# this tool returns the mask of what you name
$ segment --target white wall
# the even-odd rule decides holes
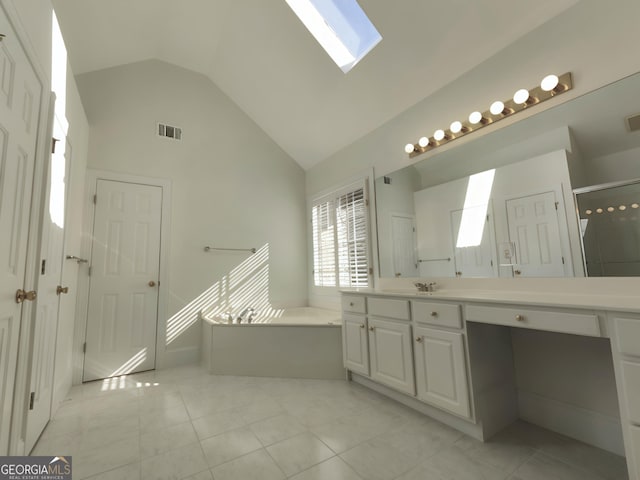
[[[593,159],[589,159],[585,161],[585,168],[587,172],[587,180],[586,185],[594,185],[611,182],[623,181],[640,178],[640,147],[619,152]],[[640,135],[637,131],[634,135]]]
[[[268,244],[269,279],[266,293],[272,306],[304,306],[307,301],[306,267],[307,263],[305,209],[304,171],[286,154],[205,76],[158,61],[152,60],[80,75],[77,80],[90,123],[89,168],[171,180],[172,194],[169,275],[168,318],[175,315],[206,290],[228,279],[230,271],[248,258],[245,253],[203,252],[204,245],[232,248],[260,248]],[[193,314],[184,320],[192,325],[160,353],[160,366],[167,366],[197,359],[200,329]],[[182,141],[176,141],[156,136],[157,121],[182,128]],[[160,336],[166,332],[166,317],[159,320]],[[243,308],[240,304],[229,307]]]

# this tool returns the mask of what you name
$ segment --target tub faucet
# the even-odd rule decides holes
[[[237,323],[251,323],[252,320],[254,315],[255,311],[252,307],[248,307],[243,310],[237,318]]]
[[[425,283],[417,282],[413,284],[418,288],[419,293],[420,292],[435,292],[436,282]]]

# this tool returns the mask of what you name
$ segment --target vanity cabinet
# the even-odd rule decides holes
[[[345,368],[351,371],[367,376],[369,375],[369,358],[367,329],[366,306],[366,297],[357,295],[342,295],[341,302],[343,313],[343,359]]]
[[[623,425],[626,453],[630,469],[630,478],[640,478],[640,316],[612,315],[613,328],[614,334],[612,340],[615,367],[617,378],[618,392],[622,419],[626,418],[626,425]]]
[[[462,333],[418,326],[415,330],[415,364],[417,384],[417,397],[421,400],[460,416],[467,418],[471,418],[466,360],[464,344],[464,337]]]
[[[411,333],[411,325],[407,322],[394,321],[376,317],[370,317],[368,322],[369,328],[369,338],[371,373],[372,379],[409,395],[415,395],[415,388]]]
[[[343,356],[345,369],[367,376],[369,375],[369,356],[367,326],[367,320],[365,316],[346,313],[343,313]]]

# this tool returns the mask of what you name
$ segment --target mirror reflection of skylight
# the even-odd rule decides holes
[[[356,0],[286,0],[287,3],[315,38],[345,74],[379,43],[382,37],[368,18]]]
[[[493,169],[470,176],[468,184],[462,216],[456,244],[456,248],[472,247],[479,246],[482,242],[489,201],[495,174],[495,169]]]

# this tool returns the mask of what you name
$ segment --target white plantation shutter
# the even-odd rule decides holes
[[[314,205],[312,213],[313,237],[314,265],[314,284],[317,286],[336,286],[335,269],[336,271],[335,244],[335,224],[333,212],[333,201],[327,201],[322,203]]]
[[[337,243],[338,249],[339,283],[341,287],[368,287],[367,229],[364,189],[360,189],[341,196],[337,199],[336,213],[337,221]]]
[[[367,287],[369,283],[368,208],[365,188],[361,182],[360,186],[353,186],[335,194],[316,201],[312,208],[312,221],[314,266],[313,270],[315,286],[339,287]]]

